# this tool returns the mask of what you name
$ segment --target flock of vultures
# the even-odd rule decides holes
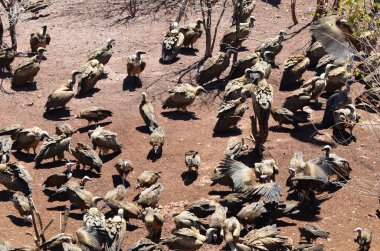
[[[35,222],[32,184],[33,178],[23,166],[22,161],[10,162],[10,157],[14,151],[34,152],[36,168],[43,162],[63,161],[65,169],[46,178],[43,184],[50,192],[48,202],[61,201],[69,210],[80,209],[83,215],[83,226],[74,233],[61,232],[36,245],[28,247],[14,247],[4,238],[0,243],[0,250],[84,250],[88,251],[121,250],[128,233],[131,219],[139,219],[146,225],[146,234],[132,247],[126,250],[203,250],[205,243],[221,246],[228,250],[257,250],[264,251],[287,250],[324,250],[324,245],[315,241],[319,238],[330,239],[329,231],[312,224],[299,225],[300,240],[298,244],[289,237],[283,235],[274,223],[279,218],[304,211],[311,211],[321,207],[316,195],[330,189],[336,181],[347,182],[351,169],[344,157],[332,153],[332,149],[328,144],[322,148],[323,153],[311,160],[304,160],[301,152],[295,152],[288,169],[289,175],[285,185],[295,195],[293,200],[280,200],[282,190],[276,179],[279,170],[274,159],[262,159],[250,167],[239,161],[239,157],[247,148],[242,137],[230,137],[225,152],[225,157],[212,175],[212,185],[228,186],[231,192],[217,200],[204,199],[188,204],[181,213],[171,215],[176,227],[169,236],[161,236],[164,219],[159,207],[160,195],[164,190],[164,185],[160,183],[160,173],[153,170],[146,170],[137,178],[138,186],[134,188],[141,191],[135,201],[126,201],[128,174],[134,169],[130,159],[115,160],[115,171],[121,176],[122,184],[105,194],[93,194],[86,189],[86,182],[91,180],[87,175],[78,182],[71,180],[73,168],[82,168],[101,174],[104,156],[112,152],[121,152],[123,148],[116,133],[98,125],[88,132],[89,142],[78,142],[76,146],[70,144],[77,132],[67,122],[58,122],[54,135],[38,127],[25,128],[20,125],[10,125],[0,129],[0,184],[13,193],[12,200],[22,219]],[[254,114],[251,118],[252,134],[256,154],[262,157],[265,150],[265,143],[269,133],[268,122],[270,115],[281,126],[286,125],[298,131],[299,124],[307,122],[300,114],[306,106],[324,107],[323,125],[346,135],[347,140],[354,140],[353,129],[361,120],[356,109],[364,105],[379,109],[379,101],[375,94],[380,91],[371,70],[373,66],[380,63],[380,56],[371,52],[371,43],[377,44],[368,34],[367,45],[354,36],[350,25],[343,17],[335,15],[322,17],[311,24],[312,42],[305,55],[294,55],[287,59],[279,90],[291,90],[280,107],[271,106],[276,92],[268,80],[272,67],[276,67],[276,57],[282,50],[286,32],[278,30],[278,36],[262,40],[253,52],[230,65],[231,58],[242,45],[254,27],[254,0],[244,0],[242,11],[238,16],[239,25],[234,24],[226,30],[220,43],[220,52],[206,60],[199,70],[195,79],[196,85],[186,83],[177,85],[167,90],[167,97],[162,105],[162,109],[177,109],[184,114],[200,93],[205,93],[207,84],[223,75],[228,75],[213,134],[222,134],[236,128],[238,123],[250,105],[247,100],[251,99]],[[112,59],[114,39],[110,38],[105,44],[88,55],[88,60],[79,71],[73,71],[67,83],[57,86],[46,99],[46,112],[53,113],[59,109],[66,109],[75,97],[85,97],[104,75],[104,66]],[[11,73],[11,85],[15,90],[31,84],[42,66],[43,54],[49,47],[50,35],[44,25],[41,31],[31,34],[30,41],[31,56],[17,65],[11,65],[17,54],[13,48],[2,48],[0,55],[0,66]],[[199,19],[181,28],[177,22],[171,22],[163,38],[161,64],[174,64],[181,49],[196,46],[203,33],[203,19]],[[143,92],[139,108],[142,121],[150,132],[151,154],[153,161],[165,154],[165,128],[161,127],[147,93]],[[100,107],[88,107],[80,111],[76,118],[87,120],[90,125],[117,115],[111,111]],[[144,51],[139,50],[127,58],[126,67],[128,77],[138,79],[145,69]],[[354,231],[354,238],[359,250],[370,250],[372,230],[359,225]],[[197,172],[201,165],[201,152],[189,151],[184,154],[184,161],[190,172]],[[353,99],[350,93],[350,85],[363,83],[367,86],[361,95]],[[315,76],[305,81],[301,81],[303,73],[308,69],[315,69]],[[44,1],[30,1],[32,11],[46,7]],[[320,104],[320,95],[328,96],[326,104]],[[358,74],[366,81],[357,81]]]

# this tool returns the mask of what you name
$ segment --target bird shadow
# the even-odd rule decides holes
[[[132,92],[142,87],[142,83],[140,78],[135,76],[127,76],[123,81],[123,91],[128,91]]]
[[[356,108],[367,112],[373,114],[378,114],[380,110],[378,110],[376,109],[376,105],[366,104],[362,103],[364,104],[356,104],[355,106]]]
[[[22,160],[23,162],[28,163],[34,162],[35,154],[30,154],[20,151],[15,151],[14,153],[13,151],[13,156],[18,160]]]
[[[139,126],[135,128],[136,130],[142,133],[146,134],[150,134],[150,132],[149,127],[144,125],[145,126]]]
[[[48,14],[41,14],[37,16],[33,16],[25,19],[24,21],[27,21],[38,20],[38,19],[50,16],[50,13],[46,13]]]
[[[69,213],[69,217],[76,220],[81,221],[83,220],[83,213]]]
[[[29,92],[36,91],[37,89],[37,82],[33,82],[22,86],[11,86],[11,89],[15,91],[20,91]]]
[[[66,207],[67,206],[62,205],[60,206],[50,207],[46,209],[49,211],[65,211]]]
[[[148,152],[147,159],[152,161],[153,162],[154,162],[161,158],[162,156],[163,151],[158,151],[156,154],[153,148]]]
[[[100,178],[101,176],[101,174],[100,174],[88,169],[87,170],[81,169],[74,169],[72,173],[72,176],[76,178],[84,178],[82,177],[87,176],[91,178]]]
[[[277,125],[278,126],[273,126],[269,127],[269,130],[273,132],[280,133],[290,133],[293,129],[290,128]]]
[[[176,63],[179,59],[180,61],[180,57],[177,56],[174,60],[168,61],[163,61],[161,57],[159,60],[159,63],[165,65],[170,65]]]
[[[112,123],[111,121],[107,121],[107,122],[98,123],[85,126],[81,127],[76,130],[76,132],[83,133],[88,132],[90,130],[95,130],[98,126],[103,127],[108,125]]]
[[[185,121],[194,120],[199,120],[199,119],[194,112],[175,111],[174,111],[169,111],[165,112],[161,112],[162,116],[163,116],[172,120],[181,120]]]
[[[241,135],[242,131],[238,128],[231,128],[227,130],[222,132],[214,132],[212,136],[214,137],[225,138],[235,136]]]
[[[183,172],[181,175],[181,177],[183,181],[185,186],[188,186],[192,184],[197,178],[199,174],[197,173],[199,172],[193,171],[188,171],[190,170]]]
[[[47,111],[43,114],[43,117],[48,120],[57,121],[61,121],[68,120],[70,116],[70,110],[66,108],[58,108],[60,109],[55,109]]]
[[[279,7],[277,6],[281,4],[281,0],[261,0],[261,1],[271,5],[274,7],[279,8]]]
[[[280,83],[279,90],[282,91],[292,91],[296,90],[300,88],[303,82],[304,81],[295,81],[289,82],[291,83],[286,82],[286,79],[282,79]]]
[[[252,148],[252,149],[236,157],[236,160],[240,161],[246,165],[249,166],[254,166],[254,164],[262,161],[263,159],[263,154],[260,154],[260,152],[258,149],[254,148]]]
[[[188,56],[194,56],[198,55],[195,53],[199,52],[199,50],[195,48],[181,48],[180,53],[180,54]]]
[[[49,197],[53,195],[56,191],[45,188],[43,191],[44,194]]]
[[[335,142],[341,145],[348,146],[350,143],[355,142],[356,142],[356,137],[347,132],[343,130],[338,130],[340,129],[333,128],[332,137]]]
[[[37,165],[36,164],[34,168],[37,169],[47,169],[59,167],[63,166],[66,162],[64,161],[53,161],[49,162],[41,163]]]
[[[112,175],[113,184],[115,188],[119,185],[121,185],[121,184],[125,186],[125,188],[128,188],[132,185],[128,182],[130,181],[124,180],[124,182],[123,184],[123,179],[118,175]]]
[[[6,202],[12,199],[13,195],[13,193],[11,191],[7,190],[4,190],[0,191],[0,201],[2,202]]]
[[[311,103],[309,104],[309,108],[315,111],[323,110],[322,109],[323,104],[322,103],[318,103],[314,102],[315,103]]]
[[[220,79],[208,83],[204,85],[203,86],[206,91],[209,92],[216,90],[224,91],[224,89],[226,85],[228,79]]]
[[[299,141],[319,146],[324,146],[328,144],[332,144],[332,142],[324,140],[318,139],[315,136],[319,134],[317,130],[319,130],[323,128],[324,127],[320,124],[304,124],[306,125],[299,126],[298,130],[293,130],[290,132],[290,136],[298,140]]]
[[[10,72],[6,72],[2,71],[4,72],[0,72],[0,79],[3,79],[10,78],[14,75]]]
[[[93,88],[85,93],[81,94],[76,94],[75,97],[77,99],[82,99],[90,97],[93,97],[93,95],[99,92],[100,92],[101,89],[96,87],[93,87]]]
[[[212,190],[208,192],[208,195],[213,196],[220,196],[222,198],[234,192],[232,191],[224,191],[216,190]]]
[[[108,73],[107,72],[103,72],[100,77],[99,80],[103,79],[107,79],[108,77]]]
[[[116,151],[105,155],[101,155],[100,157],[103,163],[106,163],[110,161],[116,157],[121,154],[121,151]]]
[[[32,223],[24,220],[25,219],[21,218],[11,215],[6,216],[9,218],[11,222],[17,226],[22,227],[32,227]]]

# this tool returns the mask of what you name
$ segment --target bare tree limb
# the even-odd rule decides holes
[[[216,25],[214,30],[214,34],[212,43],[211,48],[211,52],[213,52],[214,47],[219,26],[223,16],[226,9],[227,0],[225,0],[223,4],[223,8]]]
[[[293,25],[297,25],[299,23],[297,19],[296,12],[296,0],[291,0],[291,11],[292,15]]]
[[[178,15],[175,20],[178,24],[180,22],[184,14],[185,14],[186,8],[188,4],[189,0],[182,0],[180,5],[180,9]]]

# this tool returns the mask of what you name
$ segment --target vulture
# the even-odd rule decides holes
[[[65,160],[64,159],[64,153],[65,151],[69,151],[69,146],[71,142],[71,137],[67,137],[64,135],[60,135],[62,136],[55,136],[43,142],[43,144],[41,145],[39,153],[36,155],[35,160],[35,165],[37,166],[45,159],[53,158],[53,161],[55,161],[55,157],[57,157],[59,161]]]
[[[231,80],[244,76],[246,69],[253,67],[260,59],[260,55],[257,53],[252,53],[238,60],[232,65],[231,70],[229,75],[229,79]]]
[[[107,110],[101,107],[89,107],[91,108],[86,108],[81,110],[78,115],[77,115],[73,118],[83,119],[87,120],[89,125],[91,122],[95,122],[96,123],[105,119],[109,117],[112,117],[113,114],[114,113],[109,110]]]
[[[335,111],[344,107],[347,105],[352,103],[352,98],[348,95],[350,94],[351,86],[354,81],[350,79],[346,81],[346,87],[339,92],[334,94],[327,99],[326,106],[324,114],[322,121],[322,123],[325,127],[329,127],[334,125],[334,111]]]
[[[311,28],[312,33],[313,37],[323,45],[324,50],[328,53],[333,55],[337,59],[341,60],[345,60],[348,55],[353,52],[352,46],[357,46],[358,42],[353,35],[353,31],[351,27],[348,23],[343,17],[336,15],[323,17],[312,23]]]
[[[142,98],[141,102],[139,106],[140,115],[141,115],[147,127],[149,128],[150,132],[153,132],[158,126],[157,120],[156,120],[154,107],[152,103],[147,99],[147,96],[145,92],[142,93]]]
[[[251,15],[253,11],[255,8],[256,1],[254,0],[243,0],[242,3],[242,12],[239,17],[239,19],[241,22],[245,22]],[[235,24],[236,20],[236,10],[234,7],[233,21],[233,25]]]
[[[315,67],[320,59],[327,54],[323,46],[319,41],[315,41],[309,46],[306,52],[306,56],[309,58],[310,62],[310,67]]]
[[[244,145],[244,139],[240,137],[231,137],[228,142],[226,149],[224,153],[227,158],[234,159],[234,158],[239,156],[240,152],[245,148],[248,146]]]
[[[56,135],[60,136],[61,135],[65,135],[67,137],[71,137],[74,133],[73,129],[70,124],[60,121],[55,124],[55,131]]]
[[[253,89],[252,94],[252,104],[254,109],[254,113],[251,117],[251,129],[253,137],[255,141],[255,148],[259,150],[260,156],[264,148],[264,144],[267,139],[269,131],[269,120],[272,102],[273,102],[273,97],[274,93],[272,85],[268,84],[264,78],[259,82],[258,86]]]
[[[202,92],[206,93],[206,91],[203,87],[199,86],[196,87],[189,84],[180,84],[182,85],[175,86],[169,89],[168,91],[169,95],[163,103],[162,108],[162,109],[175,108],[179,109],[180,110],[187,111],[187,106],[191,105],[195,100],[198,95]]]
[[[254,171],[256,175],[256,176],[260,181],[262,183],[273,182],[271,181],[275,182],[275,177],[279,172],[279,170],[276,164],[274,159],[268,159],[254,164]]]
[[[283,73],[280,85],[280,90],[286,90],[294,88],[301,79],[303,74],[307,69],[310,63],[310,59],[304,55],[296,55],[288,58],[285,64]]]
[[[214,133],[220,133],[225,131],[232,127],[237,127],[237,124],[244,115],[245,111],[248,109],[248,105],[246,102],[248,90],[243,89],[242,94],[241,92],[242,97],[222,103],[222,104],[218,111],[217,117],[218,119],[213,129]]]
[[[224,207],[219,204],[217,204],[215,208],[215,212],[211,215],[211,221],[208,228],[206,233],[207,239],[207,243],[211,243],[211,241],[215,242],[219,239],[221,230],[224,225],[225,220],[227,219],[227,214],[228,208]]]
[[[231,245],[233,243],[238,241],[242,228],[242,227],[240,223],[237,218],[233,216],[233,217],[228,218],[225,220],[220,233],[221,237],[223,237],[224,241],[229,245]]]
[[[138,77],[145,68],[146,64],[146,62],[141,59],[141,55],[143,54],[147,54],[143,51],[139,50],[137,50],[134,55],[130,55],[127,59],[127,66],[126,64],[128,76],[136,76]]]
[[[257,72],[264,72],[264,78],[267,79],[268,79],[271,73],[272,65],[270,64],[271,60],[271,55],[273,55],[273,53],[269,51],[265,51],[262,56],[264,57],[262,59],[260,56],[260,60],[259,60],[251,67],[252,71]]]
[[[113,54],[111,50],[115,42],[115,39],[111,38],[110,38],[108,39],[107,40],[105,46],[98,48],[93,51],[88,55],[87,60],[90,61],[94,59],[98,60],[100,63],[101,64],[106,65],[109,61]]]
[[[122,245],[126,234],[127,228],[127,223],[124,218],[124,209],[120,208],[117,215],[116,215],[112,218],[107,219],[106,222],[105,228],[108,233],[110,240],[111,245],[110,250],[121,250]]]
[[[94,88],[96,84],[103,74],[104,72],[104,65],[101,63],[96,59],[92,59],[84,64],[81,69],[81,73],[80,77],[78,81],[78,86],[76,96],[83,96],[89,92]]]
[[[43,52],[47,50],[43,48],[38,48],[37,51],[37,55],[36,55],[31,58],[26,59],[22,62],[17,65],[14,71],[14,73],[11,82],[12,87],[18,87],[33,83],[35,78],[38,73],[40,69],[40,64],[43,56]]]
[[[76,148],[72,148],[70,145],[69,151],[74,157],[76,159],[79,166],[82,165],[84,169],[88,165],[90,169],[94,169],[99,173],[101,172],[101,168],[103,165],[103,163],[98,154],[92,148],[85,144],[81,142],[78,142]]]
[[[239,26],[239,30],[237,33],[236,26],[237,25],[232,25],[224,34],[221,41],[220,42],[220,50],[222,51],[226,50],[230,47],[238,48],[241,46],[242,42],[246,40],[248,37],[251,31],[254,26],[254,22],[257,20],[252,16],[249,17],[249,22],[245,23],[240,23]]]
[[[363,229],[359,227],[354,230],[355,235],[354,238],[354,242],[358,243],[359,244],[359,248],[358,250],[364,251],[368,251],[370,248],[372,236],[372,232],[370,229],[366,228]]]
[[[0,69],[3,73],[4,69],[5,68],[10,74],[12,71],[11,65],[16,57],[17,53],[13,48],[3,48],[1,49],[0,50]]]
[[[122,146],[122,145],[117,139],[117,134],[111,131],[107,130],[106,130],[102,127],[98,126],[95,130],[90,130],[89,129],[88,134],[91,140],[93,147],[93,149],[99,148],[99,154],[100,156],[105,155],[111,150],[114,152],[121,152]]]
[[[200,38],[202,34],[201,25],[203,24],[203,20],[200,18],[199,17],[196,21],[196,23],[193,23],[179,29],[179,33],[180,31],[182,33],[184,37],[183,46],[186,48],[190,47],[193,48],[193,44]]]
[[[74,163],[67,163],[66,166],[66,170],[63,172],[55,173],[47,177],[43,184],[46,187],[44,188],[55,187],[58,189],[68,182],[71,179],[72,175],[72,167],[76,164]]]
[[[46,46],[50,44],[51,38],[49,34],[47,34],[47,27],[48,26],[44,25],[40,28],[42,28],[42,31],[34,33],[31,34],[30,41],[31,51],[33,52],[37,52],[38,48],[46,48]]]
[[[277,201],[277,197],[281,195],[281,190],[279,186],[274,182],[260,184],[256,182],[256,176],[254,170],[250,168],[242,163],[235,160],[230,159],[226,159],[216,168],[221,174],[231,178],[233,183],[233,187],[234,191],[242,193],[245,197],[249,198],[256,197],[264,197],[271,201]]]
[[[242,238],[242,242],[235,245],[240,250],[246,251],[247,250],[290,250],[289,247],[288,238],[279,236],[280,231],[277,229],[276,225],[269,225],[259,229],[251,230],[247,235]]]
[[[264,202],[263,201],[259,201],[244,206],[239,212],[236,216],[240,223],[244,224],[245,226],[248,225],[254,225],[256,222],[262,215],[263,214],[267,212],[264,206]]]
[[[141,206],[145,208],[148,207],[156,207],[159,201],[161,193],[164,189],[163,185],[159,183],[153,185],[141,192],[138,198],[137,203]]]
[[[23,129],[16,134],[15,140],[12,145],[12,149],[15,150],[19,151],[23,149],[27,151],[28,155],[32,147],[34,154],[36,154],[36,149],[39,144],[45,137],[49,138],[49,134],[45,131],[38,127],[31,127],[33,128],[29,128]]]
[[[15,140],[19,132],[23,130],[23,127],[19,124],[14,124],[0,129],[0,136],[8,135],[12,137],[10,138],[13,140]]]
[[[373,88],[366,90],[364,90],[357,98],[356,96],[355,103],[356,107],[371,109],[375,111],[380,111],[380,87],[375,87],[377,88]]]
[[[360,116],[356,113],[356,109],[354,104],[348,104],[343,107],[343,108],[333,111],[334,119],[334,127],[338,129],[339,130],[343,131],[347,128],[349,129],[351,137],[352,136],[353,136],[352,132],[355,125],[359,122]]]
[[[194,214],[185,210],[180,213],[173,214],[173,220],[177,229],[185,228],[189,228],[194,227],[199,230],[205,230],[205,227],[204,229],[203,224],[198,217]]]
[[[49,0],[28,0],[24,5],[24,7],[25,11],[29,11],[33,13],[34,15],[38,14],[40,10],[44,9],[51,5],[51,1]]]
[[[139,188],[147,188],[155,184],[161,176],[160,175],[161,172],[145,171],[143,173],[138,176],[137,180],[138,184],[135,188],[136,191]]]
[[[127,190],[124,185],[118,185],[115,189],[108,191],[104,197],[104,201],[106,205],[110,207],[111,209],[116,210],[118,209],[118,204],[122,202],[126,196],[127,194]]]
[[[203,199],[201,199],[199,200],[186,205],[184,209],[184,210],[194,214],[195,215],[200,218],[205,218],[210,215],[211,215],[215,212],[217,204],[215,201],[211,200]]]
[[[32,190],[30,186],[31,181],[33,180],[31,176],[27,170],[22,166],[18,163],[16,162],[14,163],[0,164],[0,183],[4,186],[9,190],[22,192],[23,194],[27,196],[31,194]]]
[[[348,71],[346,66],[341,66],[337,67],[337,66],[333,64],[330,68],[327,75],[326,73],[325,75],[326,85],[324,91],[327,93],[332,93],[336,91],[338,91],[343,87],[344,87],[347,80],[351,79],[352,75],[349,71]]]
[[[315,103],[319,103],[318,98],[319,100],[320,95],[324,92],[326,85],[326,75],[327,77],[330,71],[333,66],[332,64],[328,64],[325,69],[325,72],[323,73],[319,76],[312,77],[312,78],[304,82],[302,86],[301,85],[301,89],[309,90],[310,93],[311,91],[311,100],[315,100]]]
[[[201,85],[203,85],[211,81],[217,77],[218,81],[221,75],[228,67],[230,63],[230,59],[233,52],[234,54],[234,49],[228,49],[226,53],[221,53],[218,55],[207,59],[199,70],[199,71],[196,76],[196,82]]]
[[[76,76],[82,72],[77,71],[73,71],[71,74],[71,79],[67,82],[69,83],[60,86],[55,89],[48,97],[48,99],[45,105],[46,112],[47,111],[51,109],[61,108],[65,108],[67,103],[75,96],[75,92],[74,92],[73,88],[76,82]]]
[[[123,160],[119,159],[115,164],[114,166],[116,169],[123,183],[124,186],[126,182],[126,179],[129,173],[131,173],[134,169],[134,167],[132,163],[129,159],[125,159]]]
[[[282,126],[282,124],[290,124],[294,126],[295,128],[299,127],[298,124],[300,122],[298,118],[295,115],[295,114],[286,108],[282,107],[272,107],[271,110],[271,114],[274,120],[278,123],[281,128]]]
[[[101,200],[103,200],[103,198],[99,197],[95,197],[92,202],[91,208],[89,208],[83,216],[83,226],[105,228],[105,217],[103,213],[101,213],[97,206],[97,203]]]
[[[164,251],[164,248],[160,245],[146,238],[142,238],[130,248],[129,247],[129,251]]]
[[[86,183],[86,182],[91,181],[93,180],[87,176],[85,176],[79,181],[81,182],[74,181],[70,181],[68,182],[59,189],[56,190],[54,194],[50,196],[48,200],[49,202],[60,201],[68,201],[69,199],[70,193],[74,190],[78,188],[83,190]]]
[[[321,230],[322,229],[318,226],[310,224],[306,224],[298,228],[300,232],[300,237],[301,241],[304,237],[306,240],[308,244],[312,243],[318,238],[329,239],[330,235],[328,232]]]
[[[54,236],[48,240],[40,246],[41,249],[52,250],[81,250],[102,251],[104,245],[109,242],[109,237],[106,230],[102,229],[98,227],[89,227],[85,226],[77,230],[74,235],[69,234],[65,233],[60,233]]]
[[[259,46],[255,49],[255,52],[260,53],[261,58],[264,58],[264,54],[267,50],[268,51],[272,53],[267,56],[269,56],[270,62],[274,64],[275,57],[280,53],[283,47],[282,42],[284,41],[284,37],[287,33],[284,31],[280,31],[278,36],[271,38],[266,39],[261,42]]]
[[[202,235],[199,230],[193,227],[191,228],[182,228],[173,232],[174,236],[167,238],[162,241],[162,245],[163,244],[167,245],[170,249],[179,250],[199,250],[203,245],[203,243],[207,240],[206,236]]]
[[[198,172],[198,169],[201,163],[201,158],[198,152],[196,151],[191,150],[185,153],[185,161],[186,167],[190,170],[188,171],[193,171],[193,167],[195,169],[194,171]]]
[[[14,206],[19,213],[22,218],[27,222],[31,222],[32,220],[33,207],[30,203],[28,197],[27,197],[22,193],[18,191],[13,194],[12,199]]]
[[[183,45],[184,41],[185,38],[183,33],[181,33],[178,29],[178,23],[173,21],[170,25],[169,31],[166,32],[164,36],[162,47],[162,52],[161,61],[164,63],[170,63],[174,61],[177,57],[180,51],[180,49]]]
[[[294,91],[293,91],[286,97],[284,103],[283,101],[282,107],[285,108],[293,113],[298,111],[299,110],[303,110],[304,107],[309,105],[310,104],[311,96],[311,90],[301,88]]]
[[[254,71],[253,69],[249,68],[247,69],[246,69],[243,76],[229,81],[226,86],[225,85],[224,92],[223,101],[228,101],[236,99],[242,97],[242,91],[245,89],[249,89],[253,85],[257,85],[259,81],[263,78],[263,72],[261,71]],[[250,95],[246,93],[246,97],[250,96]]]
[[[6,135],[2,136],[0,136],[0,163],[3,164],[7,163],[8,162],[10,158],[13,141],[11,137],[12,136]]]
[[[159,242],[161,237],[162,227],[163,227],[164,219],[157,208],[154,209],[150,207],[146,207],[142,214],[142,219],[148,231],[148,235],[147,238],[155,242]]]

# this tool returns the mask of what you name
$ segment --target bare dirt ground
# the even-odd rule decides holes
[[[212,129],[216,121],[216,112],[221,101],[217,89],[199,97],[191,108],[195,116],[174,116],[161,110],[161,103],[167,88],[176,84],[179,76],[174,73],[202,58],[204,47],[203,39],[195,44],[199,51],[196,55],[181,55],[179,61],[170,65],[160,65],[159,60],[161,53],[162,33],[168,28],[168,21],[176,16],[177,10],[161,11],[153,15],[140,16],[126,24],[116,21],[126,15],[113,11],[118,6],[101,0],[58,1],[41,13],[50,15],[34,20],[27,20],[30,14],[24,14],[18,25],[19,51],[29,51],[29,36],[43,24],[47,24],[52,41],[46,54],[47,60],[41,63],[41,69],[36,79],[36,88],[14,92],[10,88],[10,79],[5,79],[2,86],[13,94],[0,93],[1,127],[18,122],[25,127],[38,126],[53,134],[56,120],[66,120],[76,129],[87,125],[86,121],[72,119],[80,109],[92,106],[100,106],[112,110],[114,114],[107,128],[117,133],[124,146],[121,154],[105,163],[100,177],[87,184],[86,188],[94,194],[101,196],[114,187],[113,176],[117,174],[113,166],[117,158],[129,158],[136,168],[128,179],[133,188],[136,184],[136,177],[145,170],[163,171],[161,181],[165,188],[162,194],[160,204],[165,217],[163,237],[168,236],[173,226],[171,214],[182,210],[181,205],[203,198],[218,198],[207,194],[212,190],[221,191],[229,189],[224,187],[210,187],[210,175],[222,158],[229,137],[212,137]],[[380,148],[378,134],[379,117],[360,111],[365,122],[354,129],[357,141],[346,146],[336,143],[331,137],[331,129],[321,130],[322,135],[311,137],[322,118],[324,112],[308,109],[313,123],[303,125],[300,131],[288,129],[281,130],[271,127],[265,157],[275,159],[280,169],[278,181],[284,188],[290,159],[295,151],[303,151],[305,159],[310,159],[321,155],[320,148],[327,143],[338,146],[332,150],[349,161],[353,170],[351,181],[322,204],[320,214],[314,218],[306,213],[302,219],[283,218],[280,227],[284,235],[291,236],[297,243],[299,236],[297,226],[309,222],[314,222],[331,233],[331,241],[323,241],[328,250],[354,250],[356,245],[353,241],[353,230],[358,226],[371,228],[373,232],[372,250],[380,250],[380,221],[373,213],[379,205],[373,193],[376,183],[375,173],[380,174],[378,165]],[[72,70],[80,68],[85,62],[88,52],[102,45],[110,36],[116,40],[113,56],[105,68],[109,76],[97,83],[98,90],[88,97],[80,99],[73,99],[69,104],[70,112],[59,116],[44,116],[44,105],[53,88],[67,81]],[[254,13],[257,21],[249,40],[244,43],[248,50],[238,55],[245,55],[254,49],[260,40],[277,35],[282,28],[289,34],[300,29],[311,21],[315,3],[307,0],[299,0],[297,13],[300,23],[295,27],[287,29],[292,23],[288,1],[275,6],[259,0]],[[47,234],[48,238],[59,231],[61,203],[48,203],[43,191],[42,183],[48,175],[63,169],[63,163],[51,164],[35,169],[32,155],[21,154],[17,156],[33,176],[34,200],[45,222],[53,218],[54,222]],[[150,98],[154,97],[154,104],[160,125],[165,128],[167,135],[162,158],[153,163],[146,158],[150,148],[148,135],[140,130],[143,125],[138,109],[143,90],[147,92]],[[32,232],[32,228],[20,225],[20,221],[12,216],[19,216],[4,192],[0,192],[0,233],[14,245],[33,245],[33,240],[25,232]],[[303,53],[310,41],[310,31],[306,28],[284,43],[284,48],[277,58],[279,69],[274,69],[269,81],[277,91],[284,61],[292,54]],[[138,49],[146,51],[145,59],[148,65],[141,76],[142,88],[125,83],[126,73],[126,57]],[[197,180],[188,186],[184,184],[181,175],[186,169],[184,163],[184,153],[189,150],[198,150],[202,156],[202,163]],[[140,228],[128,233],[124,247],[128,247],[147,234],[142,222],[134,221]],[[73,232],[82,225],[80,211],[75,210],[70,216],[67,232]],[[253,112],[251,108],[239,124],[243,136],[248,138],[250,133],[249,117]],[[73,138],[72,146],[79,140],[90,143],[87,133],[76,133]],[[227,11],[221,25],[221,31],[229,27],[231,12]],[[279,105],[287,94],[276,91],[274,105]],[[188,12],[188,17],[191,21],[201,14],[195,10]],[[205,245],[201,250],[220,250],[218,246]],[[131,188],[127,201],[132,200],[135,195]],[[355,84],[354,96],[358,94],[359,84]],[[270,126],[276,126],[275,122],[270,118]],[[365,126],[372,121],[378,125]],[[217,19],[220,8],[213,15]],[[308,72],[304,77],[312,76],[313,72]],[[250,162],[249,156],[243,161]],[[67,152],[66,157],[73,159]],[[364,189],[372,193],[363,193]]]

